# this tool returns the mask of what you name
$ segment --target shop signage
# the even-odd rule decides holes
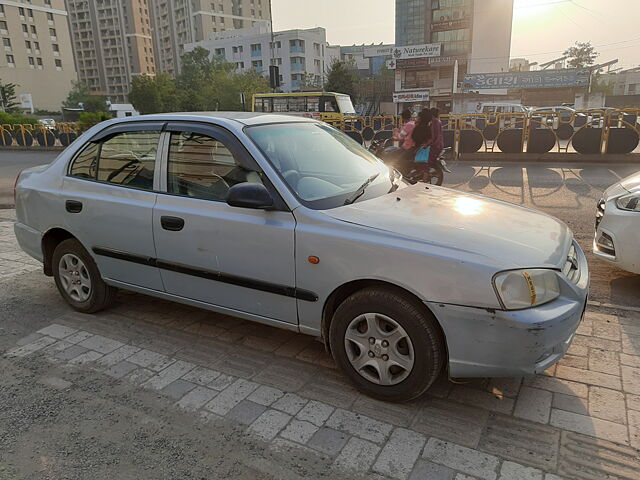
[[[428,101],[430,97],[430,93],[427,89],[423,91],[407,92],[398,92],[393,94],[393,103],[408,103],[423,102]]]
[[[436,57],[440,56],[442,44],[438,43],[436,44],[427,44],[396,47],[393,52],[393,55],[396,60],[413,59],[417,58]]]
[[[545,70],[526,72],[510,72],[467,74],[464,78],[464,88],[473,90],[492,89],[519,89],[542,88],[573,87],[588,87],[590,83],[590,69],[561,69],[559,70]]]
[[[431,31],[434,32],[471,28],[471,18],[460,18],[458,19],[436,21],[431,24]]]
[[[395,49],[395,47],[391,45],[380,45],[376,46],[372,46],[364,47],[363,53],[365,57],[391,56],[392,56]]]

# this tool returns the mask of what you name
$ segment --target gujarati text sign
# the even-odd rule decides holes
[[[516,89],[539,88],[570,87],[584,87],[589,86],[590,80],[590,69],[562,69],[560,70],[545,70],[525,72],[511,72],[489,73],[467,74],[464,78],[464,88],[473,90],[492,89]]]

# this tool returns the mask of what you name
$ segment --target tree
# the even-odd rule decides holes
[[[568,48],[563,54],[568,57],[568,66],[572,68],[584,68],[593,65],[599,54],[591,44],[591,42],[576,42],[573,46]]]
[[[336,59],[334,59],[331,64],[327,76],[327,80],[324,87],[324,90],[339,93],[348,94],[355,100],[357,77],[354,64]]]
[[[129,94],[129,100],[136,109],[143,114],[174,112],[180,109],[176,83],[168,74],[161,73],[153,77],[145,75],[137,76],[132,79],[131,88]]]
[[[319,81],[317,76],[311,73],[305,73],[302,80],[300,84],[300,89],[303,91],[315,91],[322,90],[322,86],[320,81]]]
[[[17,99],[15,91],[18,85],[11,83],[3,83],[0,79],[0,109],[7,113],[16,113],[20,112],[19,103]]]
[[[72,88],[63,104],[63,108],[83,108],[85,112],[95,113],[102,112],[108,112],[108,108],[105,97],[103,96],[93,94],[86,83],[79,81],[72,83]]]
[[[600,75],[596,74],[597,75],[592,76],[591,85],[591,93],[602,93],[606,95],[614,95],[614,85],[612,84]]]

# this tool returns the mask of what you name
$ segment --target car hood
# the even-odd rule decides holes
[[[426,187],[423,183],[390,194],[324,212],[328,215],[339,220],[384,231],[430,244],[457,250],[460,256],[467,252],[474,257],[484,257],[487,264],[506,269],[512,268],[551,267],[556,268],[564,266],[573,236],[568,227],[558,219],[537,211],[505,202],[441,187]]]
[[[635,192],[640,191],[640,172],[635,174],[628,177],[624,179],[620,182],[621,186],[626,190],[630,192]]]

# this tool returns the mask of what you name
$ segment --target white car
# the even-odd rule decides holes
[[[594,242],[594,253],[601,258],[611,262],[620,268],[633,273],[640,274],[640,217],[640,171],[610,187],[604,192],[603,197],[598,203],[596,218],[596,232]]]

